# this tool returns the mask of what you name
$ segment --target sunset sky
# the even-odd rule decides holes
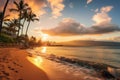
[[[48,40],[53,41],[59,42],[60,41],[79,40],[111,40],[120,41],[120,0],[23,0],[26,2],[31,6],[33,11],[36,13],[40,20],[39,22],[35,22],[31,23],[29,31],[29,35],[31,36],[35,36],[38,38],[40,38],[41,37],[41,33],[48,34],[47,36],[46,36]],[[10,0],[7,10],[8,9],[15,6],[12,3],[14,0]],[[2,10],[2,6],[5,4],[3,3],[7,0],[0,0],[0,11]],[[9,11],[6,12],[12,15],[11,16],[12,18],[16,18],[16,15],[12,13],[9,13]],[[15,0],[17,1],[19,1],[20,0]]]

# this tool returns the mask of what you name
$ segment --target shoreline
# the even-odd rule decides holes
[[[118,74],[115,73],[117,72],[114,73],[109,70],[110,69],[115,70],[119,70],[120,68],[120,67],[116,67],[108,64],[101,63],[90,61],[81,60],[74,58],[69,58],[61,56],[59,56],[52,54],[47,54],[39,52],[32,50],[34,51],[29,51],[31,52],[27,51],[29,52],[29,56],[32,57],[32,55],[41,56],[49,60],[59,63],[64,64],[68,64],[66,63],[70,64],[80,67],[81,67],[94,70],[99,76],[97,76],[102,78],[109,79],[117,79],[115,78],[120,76],[116,76],[116,75],[120,74],[118,71]]]
[[[40,55],[32,54],[25,49],[11,48],[0,48],[0,79],[11,80],[72,80],[89,80],[87,79],[94,80],[106,80],[102,77],[104,76],[97,76],[99,72],[97,73],[93,70],[88,68],[75,66],[75,65],[64,61],[66,61],[66,60],[71,62],[69,59],[62,58],[54,56],[55,55],[50,56]],[[72,59],[72,63],[76,61],[73,60]],[[59,62],[62,60],[63,63]],[[91,73],[92,70],[92,75]],[[68,76],[70,77],[65,77]],[[67,64],[69,65],[66,65]]]

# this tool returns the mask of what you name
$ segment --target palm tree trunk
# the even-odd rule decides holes
[[[21,33],[22,35],[23,33],[24,26],[26,19],[26,17],[23,22]]]
[[[0,22],[0,34],[2,30],[2,25],[5,13],[9,0],[7,0],[4,7],[3,11]]]
[[[19,22],[19,26],[17,36],[19,36],[20,30],[21,24],[20,26],[21,22],[21,12],[20,10]]]
[[[30,24],[30,20],[27,26],[26,33],[27,36],[28,29]]]

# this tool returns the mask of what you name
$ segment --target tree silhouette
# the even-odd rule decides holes
[[[26,8],[28,9],[24,10],[21,16],[22,20],[23,18],[23,23],[21,33],[22,36],[23,34],[24,25],[28,17],[28,12],[32,9],[30,8]]]
[[[5,24],[4,28],[6,28],[8,35],[9,33],[12,37],[12,35],[15,36],[16,36],[16,33],[20,25],[22,26],[22,23],[21,25],[17,19],[13,19],[13,20],[5,22],[4,24]]]
[[[33,23],[35,20],[38,21],[39,21],[39,20],[35,14],[31,11],[30,11],[28,15],[27,22],[28,20],[28,23],[26,31],[26,36],[29,28],[29,26],[32,20]]]
[[[3,12],[0,12],[0,33],[1,35],[2,26],[4,17],[8,3],[9,3],[9,0],[7,0],[4,7]]]
[[[9,10],[12,11],[14,11],[19,13],[19,23],[21,23],[22,15],[23,11],[26,10],[27,10],[28,6],[29,5],[23,2],[25,1],[21,0],[20,1],[18,4],[15,0],[14,3],[16,7],[17,8],[13,8]],[[19,27],[17,35],[18,37],[20,32],[21,26],[22,25],[19,25]]]

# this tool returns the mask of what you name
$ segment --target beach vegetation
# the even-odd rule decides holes
[[[0,42],[5,43],[14,43],[15,42],[14,38],[10,36],[5,34],[1,34],[0,37]]]
[[[13,3],[15,6],[15,8],[13,8],[9,9],[10,13],[16,12],[17,14],[18,12],[18,18],[9,19],[8,17],[11,15],[4,15],[6,10],[6,8],[8,4],[9,0],[7,0],[3,11],[4,12],[0,12],[0,35],[1,33],[0,38],[0,43],[3,42],[1,43],[9,42],[14,43],[18,45],[18,43],[21,47],[21,45],[27,47],[34,45],[41,45],[41,40],[39,40],[37,41],[35,37],[32,36],[30,39],[28,35],[29,26],[30,28],[30,23],[35,21],[39,21],[39,20],[36,14],[33,12],[31,6],[30,8],[28,4],[23,1],[25,0],[21,0],[17,2],[18,1],[14,1]]]

